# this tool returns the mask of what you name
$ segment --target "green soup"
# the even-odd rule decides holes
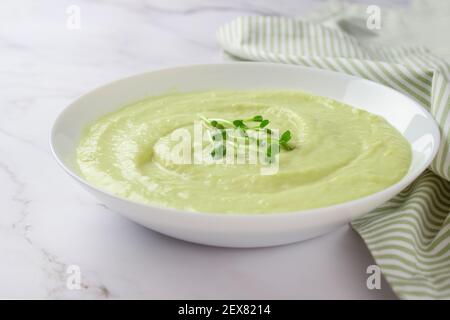
[[[87,181],[104,190],[129,199],[158,206],[213,213],[240,213],[244,214],[286,212],[322,207],[340,203],[372,194],[398,182],[408,171],[411,160],[411,147],[404,137],[383,118],[330,99],[293,91],[209,91],[203,92],[170,94],[152,97],[125,107],[101,118],[86,129],[77,148],[77,163],[82,174]],[[174,163],[168,160],[164,153],[173,142],[172,135],[177,129],[183,128],[193,133],[193,125],[201,116],[234,120],[248,118],[259,114],[270,120],[270,127],[291,132],[291,143],[295,148],[290,151],[280,150],[277,173],[271,174],[260,174],[264,163],[222,164]]]

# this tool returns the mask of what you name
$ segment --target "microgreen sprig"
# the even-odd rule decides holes
[[[246,119],[237,119],[232,121],[216,118],[207,118],[201,115],[200,117],[209,128],[217,130],[217,132],[211,136],[213,141],[219,140],[218,137],[222,136],[222,143],[216,145],[214,149],[212,150],[211,155],[214,159],[219,159],[226,155],[226,147],[224,142],[227,138],[227,129],[235,129],[239,130],[243,138],[247,140],[246,143],[251,138],[248,131],[264,131],[269,137],[267,140],[268,144],[266,155],[270,162],[273,156],[277,154],[281,148],[287,151],[290,151],[294,149],[293,145],[289,143],[292,137],[291,132],[288,130],[284,131],[279,138],[272,136],[273,131],[267,127],[270,123],[270,119],[265,119],[260,115],[256,115]],[[258,147],[262,141],[257,140]]]

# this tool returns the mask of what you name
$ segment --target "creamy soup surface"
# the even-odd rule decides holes
[[[82,175],[86,180],[99,188],[125,198],[158,206],[210,213],[238,213],[242,214],[288,212],[327,206],[344,202],[372,194],[398,182],[408,171],[411,160],[411,147],[404,137],[383,118],[330,99],[295,91],[265,91],[211,91],[187,93],[174,93],[152,97],[124,107],[99,119],[85,129],[77,149],[76,161]],[[167,160],[167,151],[177,143],[172,134],[181,127],[194,135],[194,123],[200,121],[201,117],[226,119],[230,120],[250,118],[258,114],[270,120],[270,128],[290,131],[293,150],[279,150],[278,171],[273,174],[261,174],[261,167],[267,167],[267,163],[222,164],[175,163]]]

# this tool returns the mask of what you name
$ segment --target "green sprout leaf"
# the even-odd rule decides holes
[[[261,128],[263,128],[267,126],[270,122],[270,121],[266,119],[262,121],[261,122],[259,126]]]
[[[291,139],[291,132],[288,130],[286,131],[281,135],[280,140],[280,141],[287,142]]]
[[[236,128],[241,128],[246,129],[247,127],[244,122],[244,120],[235,120],[234,119],[233,124]]]
[[[289,151],[293,150],[294,148],[294,147],[285,142],[280,142],[280,145],[284,150]]]
[[[279,143],[281,147],[285,150],[290,151],[294,149],[295,148],[291,145],[287,142],[291,140],[291,132],[288,130],[281,135],[281,136],[279,140]]]
[[[239,130],[242,138],[246,140],[246,144],[250,144],[250,140],[255,138],[247,130],[263,132],[268,135],[267,144],[268,146],[266,152],[267,161],[271,163],[276,155],[280,152],[280,148],[287,151],[293,150],[294,146],[288,143],[291,139],[291,132],[288,130],[284,131],[280,138],[275,139],[273,135],[273,131],[267,127],[271,121],[263,118],[260,114],[244,120],[238,119],[231,121],[224,119],[210,119],[200,116],[208,128],[212,129],[211,139],[215,142],[214,148],[211,152],[211,156],[215,159],[220,159],[226,155],[226,148],[224,142],[227,138],[227,128],[231,129],[234,128]],[[249,126],[247,122],[259,122],[259,124],[255,126],[253,125]],[[258,146],[262,145],[262,141],[257,139],[257,144]]]

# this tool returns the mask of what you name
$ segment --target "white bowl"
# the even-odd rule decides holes
[[[438,127],[429,113],[413,100],[390,88],[370,81],[339,73],[297,66],[263,63],[227,63],[220,64],[188,66],[145,73],[110,83],[83,96],[67,107],[58,117],[51,132],[51,148],[58,162],[71,176],[109,208],[149,228],[173,237],[202,244],[233,247],[253,247],[277,245],[299,241],[323,234],[368,212],[395,196],[429,166],[437,151],[440,139]],[[413,154],[411,166],[406,176],[399,182],[377,193],[355,200],[332,206],[296,212],[269,214],[218,214],[196,213],[147,205],[113,195],[90,184],[74,170],[75,152],[82,129],[90,122],[131,102],[153,95],[165,93],[170,90],[191,91],[213,89],[278,89],[294,89],[332,98],[381,116],[402,133],[412,146]]]

